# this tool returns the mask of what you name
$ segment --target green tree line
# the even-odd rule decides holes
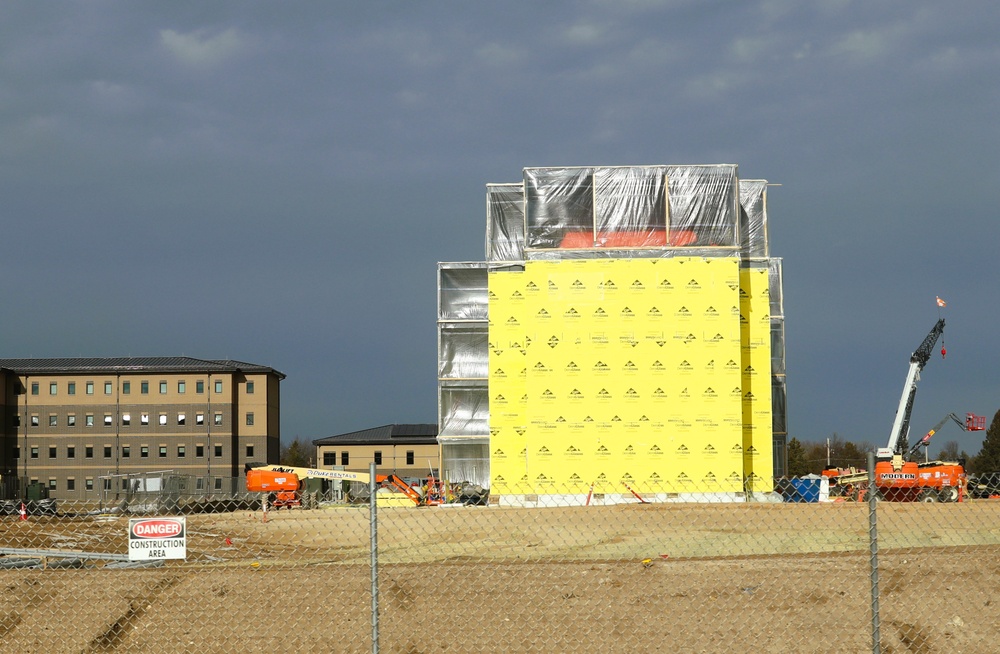
[[[818,474],[828,467],[847,468],[854,467],[860,469],[866,468],[868,452],[874,452],[877,447],[868,442],[857,443],[845,440],[835,433],[831,437],[821,442],[802,442],[793,437],[787,442],[787,455],[788,475],[793,477],[811,474]],[[958,441],[947,441],[940,448],[936,456],[930,456],[931,460],[964,460],[967,472],[974,473],[1000,472],[1000,412],[998,410],[987,430],[980,451],[973,456],[964,451],[959,451]]]

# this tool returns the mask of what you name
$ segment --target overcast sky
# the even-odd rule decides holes
[[[976,1],[624,0],[546,2],[3,2],[0,6],[0,286],[4,300],[2,357],[174,356],[238,359],[273,367],[288,375],[282,386],[282,439],[311,439],[396,422],[436,422],[436,262],[484,259],[485,184],[521,181],[524,166],[736,163],[742,178],[768,179],[771,254],[784,259],[789,433],[807,442],[832,436],[885,445],[911,355],[938,318],[935,295],[946,299],[945,361],[936,353],[924,371],[913,414],[911,440],[950,412],[993,416],[1000,407],[998,266],[1000,173],[1000,3]],[[931,452],[953,439],[974,455],[984,436],[943,427]]]

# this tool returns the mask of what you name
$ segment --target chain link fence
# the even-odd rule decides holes
[[[543,496],[501,499],[467,494],[440,506],[415,506],[406,496],[345,487],[303,494],[301,506],[262,511],[260,495],[237,492],[227,498],[183,493],[180,482],[92,507],[63,502],[40,511],[5,510],[0,525],[0,635],[6,651],[89,652],[264,652],[287,651],[372,652],[779,652],[988,652],[1000,636],[1000,510],[995,479],[977,478],[957,502],[894,502],[821,494],[814,479],[781,480],[769,492],[707,494],[702,502],[686,501],[671,489],[621,488],[621,492],[554,503]],[[160,518],[184,519],[185,559],[131,556],[137,520],[153,531],[164,527]]]

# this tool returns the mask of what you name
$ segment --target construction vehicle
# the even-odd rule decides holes
[[[911,356],[906,379],[887,445],[877,450],[874,476],[875,498],[893,501],[961,501],[967,481],[962,462],[931,461],[919,462],[906,460],[922,447],[926,447],[936,431],[952,418],[964,429],[974,431],[984,428],[985,418],[968,414],[964,425],[953,413],[947,416],[924,436],[912,449],[906,446],[914,400],[920,375],[944,329],[945,321],[941,317]],[[823,473],[841,493],[862,500],[865,494],[861,492],[867,485],[867,471],[854,471],[828,470]],[[942,357],[946,353],[942,347]]]
[[[921,448],[925,449],[924,462],[904,462],[902,470],[891,469],[891,458],[882,469],[884,477],[880,478],[879,461],[876,465],[876,485],[881,488],[883,499],[914,499],[925,502],[948,501],[957,501],[962,488],[969,486],[972,482],[967,480],[962,462],[929,461],[926,452],[932,437],[950,420],[956,423],[965,431],[981,431],[985,429],[985,417],[967,413],[964,424],[955,413],[950,413],[925,434],[907,453],[906,458],[912,460]],[[829,468],[822,473],[829,479],[832,486],[831,494],[858,498],[858,491],[866,486],[868,472],[854,468]],[[915,474],[919,492],[917,498],[909,497],[914,491],[902,491],[900,481],[899,475]],[[916,472],[912,472],[915,464]]]
[[[928,460],[927,451],[931,439],[937,431],[941,429],[948,420],[955,422],[959,427],[965,431],[983,431],[985,428],[985,416],[978,416],[972,413],[967,413],[964,424],[955,413],[950,413],[943,418],[916,443],[909,450],[907,457],[911,458],[918,452],[921,447],[924,448],[924,458],[925,462]]]
[[[319,479],[340,482],[346,481],[370,484],[371,476],[367,473],[337,470],[328,470],[255,463],[245,464],[247,491],[268,493],[268,503],[274,508],[301,506],[301,491],[304,479]],[[434,475],[429,475],[424,485],[419,489],[412,486],[394,474],[376,475],[375,480],[379,486],[390,488],[405,495],[418,506],[438,505],[446,503],[446,496],[442,483]]]

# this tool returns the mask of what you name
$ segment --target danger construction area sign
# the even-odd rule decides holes
[[[157,518],[129,519],[129,560],[186,559],[186,517],[160,517]]]

